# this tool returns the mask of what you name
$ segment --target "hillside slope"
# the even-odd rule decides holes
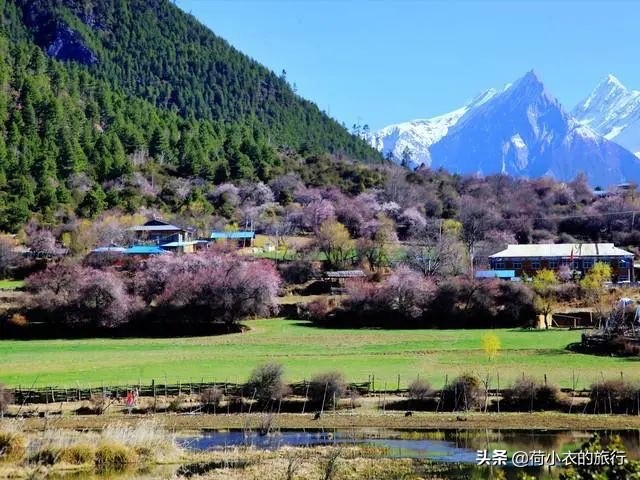
[[[175,111],[183,117],[236,122],[255,120],[273,144],[333,153],[342,153],[364,161],[379,161],[381,157],[362,140],[348,133],[344,127],[320,111],[316,105],[296,95],[285,79],[241,53],[196,20],[166,0],[14,0],[22,7],[24,23],[34,35],[36,43],[54,58],[83,65],[98,78],[107,81],[114,87],[123,89],[127,94],[146,99],[157,106]]]
[[[215,185],[229,181],[267,181],[290,170],[317,184],[331,183],[352,191],[359,191],[380,181],[378,172],[348,160],[344,153],[350,148],[370,152],[379,159],[379,154],[338,126],[334,137],[331,129],[323,130],[321,125],[338,125],[300,99],[296,100],[308,118],[306,139],[300,138],[298,148],[280,147],[273,139],[279,134],[292,134],[284,123],[265,125],[253,113],[235,120],[200,117],[168,105],[160,106],[145,95],[135,96],[114,80],[109,82],[103,50],[69,18],[69,11],[52,6],[51,18],[68,18],[49,25],[43,17],[36,28],[36,37],[52,43],[44,47],[36,44],[33,32],[24,21],[24,10],[14,1],[0,1],[0,231],[17,231],[34,215],[42,223],[55,225],[97,215],[107,208],[118,208],[130,212],[153,208],[189,215],[205,215],[215,208],[211,195]],[[285,114],[292,112],[286,105],[276,103],[272,110]],[[235,96],[227,94],[230,103],[240,105],[243,95]],[[81,2],[51,2],[58,6]],[[319,123],[315,123],[313,111],[319,114]],[[332,146],[324,150],[323,142]]]

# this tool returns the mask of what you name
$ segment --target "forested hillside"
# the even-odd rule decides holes
[[[343,127],[320,111],[316,105],[297,96],[283,74],[279,76],[235,49],[196,20],[166,0],[17,0],[24,12],[24,21],[34,34],[37,43],[56,57],[86,64],[89,70],[116,87],[122,87],[128,94],[147,99],[159,107],[176,111],[183,117],[239,122],[253,121],[269,138],[272,144],[335,153],[343,153],[362,160],[380,160],[379,155],[364,142],[348,133]]]
[[[0,31],[0,230],[15,231],[35,213],[43,223],[56,224],[70,216],[91,217],[108,208],[117,207],[132,212],[146,205],[174,211],[208,203],[203,195],[214,185],[230,180],[267,180],[286,171],[296,171],[315,182],[334,182],[355,193],[380,182],[378,173],[348,161],[351,154],[360,159],[378,159],[377,154],[312,105],[296,96],[286,82],[241,54],[167,2],[135,1],[78,2],[66,1],[13,2],[0,0],[2,23]],[[263,95],[252,88],[270,81],[273,88]],[[187,196],[178,193],[180,182],[189,184]],[[71,14],[76,11],[88,24]],[[223,93],[220,103],[215,92]]]

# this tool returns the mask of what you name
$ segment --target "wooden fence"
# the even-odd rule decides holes
[[[152,398],[159,397],[199,396],[205,389],[215,388],[223,392],[225,396],[252,398],[253,392],[246,384],[205,382],[194,383],[190,382],[171,384],[152,382],[149,384],[133,384],[116,386],[64,388],[53,386],[23,388],[19,386],[13,390],[15,404],[42,404],[83,401],[99,398],[125,398],[129,391],[137,390],[140,397],[147,397]],[[374,389],[372,382],[348,383],[348,389],[357,392],[361,395],[405,395],[409,392],[406,388],[380,389]],[[297,396],[307,396],[309,382],[303,381],[289,385],[293,394]],[[589,397],[590,389],[576,390],[563,387],[562,391],[574,397]],[[503,395],[504,389],[490,389],[485,390],[489,397],[499,397]]]
[[[129,391],[137,390],[139,396],[153,398],[158,396],[171,397],[199,395],[206,389],[215,388],[223,392],[224,396],[231,396],[251,398],[253,392],[244,384],[205,382],[192,383],[194,382],[170,384],[151,382],[151,384],[134,384],[113,386],[64,388],[53,386],[24,388],[20,385],[12,391],[15,404],[41,404],[82,401],[98,398],[124,398]],[[357,392],[362,395],[367,395],[372,390],[369,382],[348,384],[348,389]],[[289,385],[294,395],[304,396],[308,391],[308,381],[294,383]]]

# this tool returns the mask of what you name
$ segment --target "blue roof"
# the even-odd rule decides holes
[[[255,232],[249,231],[232,231],[228,232],[212,232],[210,239],[251,239],[255,237]]]
[[[113,246],[109,246],[107,247],[99,247],[92,250],[90,251],[93,253],[124,253],[127,249],[123,247]]]
[[[156,246],[137,245],[128,248],[123,252],[126,254],[133,255],[137,254],[138,255],[147,255],[164,254],[168,252]]]
[[[516,276],[515,270],[481,270],[476,272],[475,273],[475,277],[478,278],[508,278],[506,279],[512,278]]]

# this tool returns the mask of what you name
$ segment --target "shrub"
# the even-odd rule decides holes
[[[563,405],[564,396],[556,385],[545,385],[535,381],[532,377],[521,377],[514,382],[512,386],[504,391],[502,405],[505,409],[524,410],[548,410],[555,409]]]
[[[13,403],[13,393],[3,385],[0,383],[0,418],[2,418],[7,411],[9,406]]]
[[[592,385],[590,389],[590,397],[588,409],[595,413],[628,413],[637,412],[637,405],[639,392],[634,386],[620,379],[614,380],[603,380]]]
[[[316,322],[321,322],[325,320],[331,311],[335,308],[335,304],[332,300],[325,297],[322,297],[309,303],[306,307],[306,317],[310,320]]]
[[[313,262],[305,260],[299,260],[288,263],[283,263],[278,267],[284,281],[289,284],[303,284],[319,276],[320,272]]]
[[[206,406],[218,406],[223,399],[223,394],[222,390],[214,387],[209,387],[211,388],[206,388],[201,392],[200,397],[201,403]]]
[[[274,400],[282,398],[285,391],[285,385],[283,379],[284,370],[281,364],[269,362],[256,367],[251,374],[246,386],[252,396],[255,394],[256,399],[262,401]]]
[[[331,371],[314,376],[311,381],[309,387],[309,396],[312,402],[322,403],[324,401],[325,405],[331,405],[335,397],[336,400],[343,397],[346,391],[346,383],[342,374],[336,371]]]
[[[177,412],[181,410],[183,405],[186,401],[186,397],[182,395],[181,395],[174,397],[169,404],[168,409],[169,411],[173,412]]]
[[[82,266],[57,264],[30,276],[26,282],[27,290],[33,293],[32,306],[46,313],[51,318],[61,318],[63,322],[73,325],[86,325],[109,328],[116,327],[128,321],[138,308],[138,302],[129,295],[121,278],[113,271],[104,271]]]
[[[124,470],[129,466],[137,462],[137,455],[135,451],[121,444],[113,443],[102,443],[97,448],[95,453],[94,462],[96,469],[100,471],[120,471]]]
[[[15,327],[22,328],[27,327],[29,323],[27,317],[24,315],[19,313],[15,313],[9,318],[8,323],[11,325]]]
[[[188,319],[214,323],[224,323],[228,328],[237,321],[250,317],[261,316],[270,316],[278,310],[276,299],[280,284],[280,278],[273,264],[267,261],[247,259],[228,254],[212,253],[204,253],[191,256],[192,269],[169,264],[165,270],[169,273],[151,272],[156,286],[152,288],[148,286],[144,290],[161,291],[156,300],[158,305],[176,311],[182,311]],[[182,262],[183,256],[176,261]],[[141,283],[147,282],[142,278]]]
[[[408,395],[410,399],[415,400],[424,400],[433,394],[433,390],[431,386],[427,381],[420,379],[416,379],[409,385],[408,390]]]
[[[72,445],[61,449],[59,456],[59,461],[75,465],[80,465],[90,463],[94,461],[94,455],[95,453],[94,448],[88,445],[80,444]]]
[[[463,374],[455,379],[442,390],[441,398],[442,408],[445,410],[457,411],[462,410],[466,411],[475,409],[481,406],[484,402],[485,398],[484,391],[478,378],[471,374]]]
[[[21,433],[7,432],[0,432],[0,463],[4,462],[11,463],[17,463],[23,459],[27,451],[28,442],[25,436]]]
[[[403,265],[379,285],[370,284],[360,285],[350,289],[349,296],[344,302],[344,307],[349,316],[359,319],[360,323],[375,325],[376,324],[400,326],[415,326],[419,325],[430,303],[434,290],[433,282],[420,274]]]
[[[9,237],[2,235],[0,238],[0,279],[3,279],[10,274],[11,269],[18,263],[20,257],[13,251],[14,243]]]
[[[40,448],[30,456],[29,461],[32,463],[37,463],[37,464],[50,466],[55,464],[59,461],[60,455],[60,451],[52,446],[44,446]]]

